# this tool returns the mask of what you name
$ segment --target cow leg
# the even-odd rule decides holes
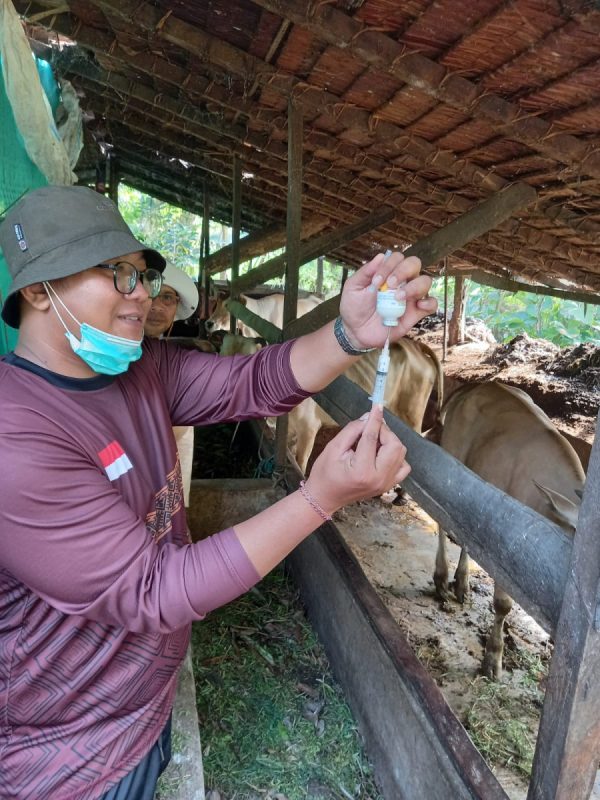
[[[487,639],[485,653],[482,667],[482,671],[484,675],[493,680],[499,680],[502,675],[502,667],[504,643],[503,638],[504,622],[513,605],[513,600],[496,583],[494,591],[494,599],[493,603],[495,615],[494,622],[490,633]]]
[[[440,600],[445,601],[448,599],[448,562],[446,544],[446,533],[440,528],[438,528],[438,544],[436,556],[435,567],[433,578],[436,589],[436,595]]]
[[[296,431],[296,438],[295,457],[298,465],[304,474],[313,448],[315,439],[315,431],[306,428],[302,428]]]
[[[462,547],[460,556],[454,578],[455,579],[454,592],[459,603],[463,604],[467,598],[469,593],[469,557],[467,548]]]

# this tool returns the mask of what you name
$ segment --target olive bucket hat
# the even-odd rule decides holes
[[[0,226],[0,246],[13,279],[0,315],[10,327],[19,328],[19,290],[34,283],[66,277],[83,271],[98,264],[133,252],[142,251],[148,267],[163,271],[166,263],[158,251],[149,249],[134,236],[111,200],[87,187],[61,186],[47,186],[29,192],[9,210]]]

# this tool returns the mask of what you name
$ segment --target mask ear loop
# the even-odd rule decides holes
[[[69,315],[81,328],[81,324],[66,306],[60,297],[49,283],[43,280],[43,285],[47,292],[51,304],[63,326],[66,332],[72,335],[70,330],[69,330],[55,304],[50,292],[52,292],[63,308]]]

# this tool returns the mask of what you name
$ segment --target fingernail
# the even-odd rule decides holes
[[[390,288],[394,288],[398,282],[398,278],[394,275],[390,275],[387,280],[388,287]]]
[[[369,416],[369,412],[365,412],[359,419],[359,421],[363,421],[363,422],[367,420]]]
[[[381,274],[376,274],[372,279],[371,283],[368,289],[371,292],[377,292],[379,287],[383,281],[383,278]]]
[[[399,300],[403,300],[406,299],[406,292],[404,289],[400,288],[396,291],[395,297]]]

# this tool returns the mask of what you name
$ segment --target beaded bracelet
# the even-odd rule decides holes
[[[306,487],[304,479],[299,484],[299,489],[302,495],[307,501],[313,509],[324,521],[328,521],[332,520],[332,516],[328,514],[324,510],[311,495]]]
[[[370,348],[358,349],[354,347],[348,338],[345,330],[342,317],[338,316],[335,321],[334,326],[334,332],[337,342],[345,353],[352,356],[358,356],[372,351],[377,348]]]

